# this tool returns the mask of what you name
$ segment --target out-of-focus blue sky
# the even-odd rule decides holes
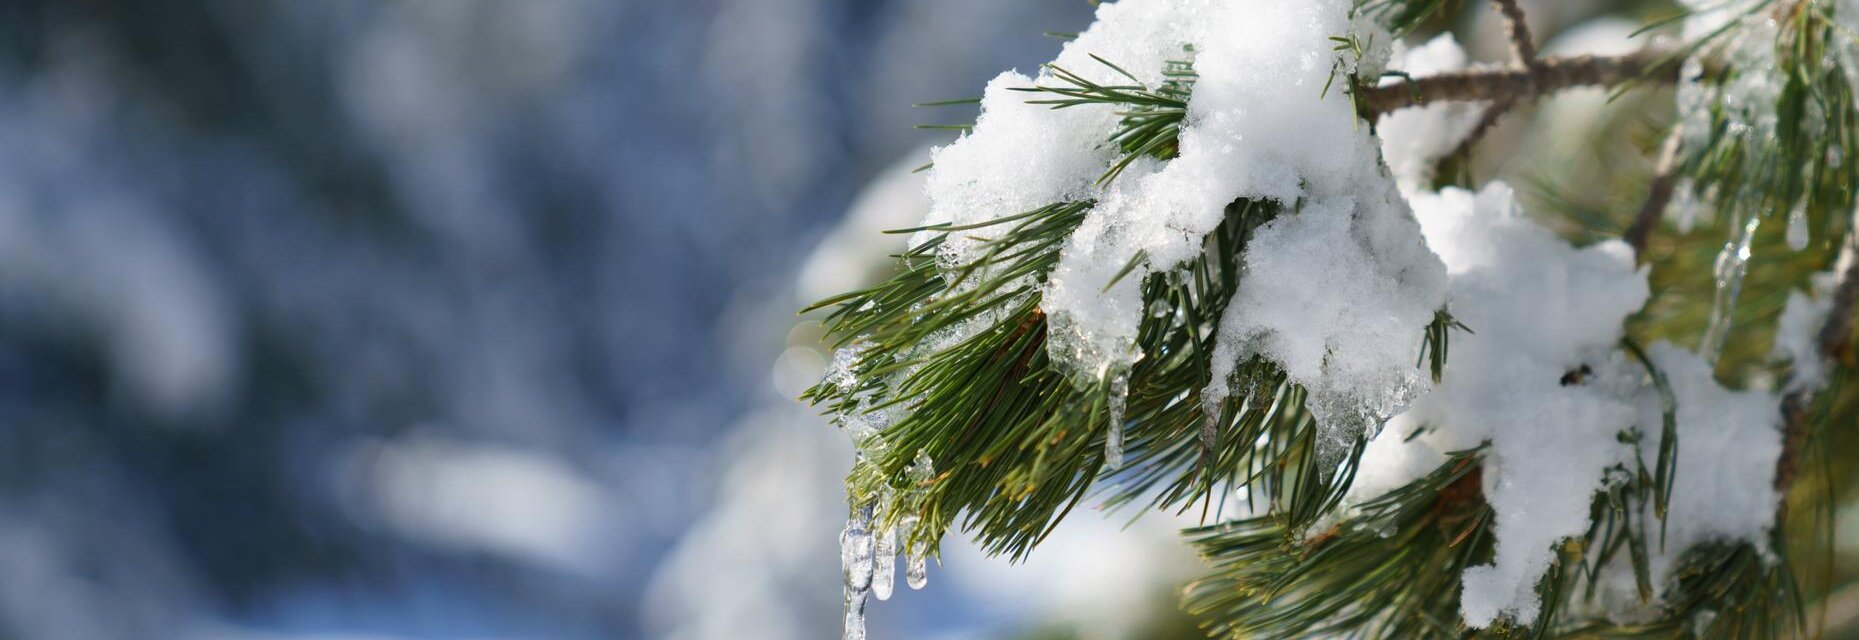
[[[1086,0],[316,0],[0,0],[0,636],[26,638],[694,638],[722,632],[743,609],[702,626],[704,590],[691,549],[795,545],[790,562],[822,568],[761,578],[796,599],[783,632],[807,638],[837,624],[830,542],[803,528],[778,539],[751,521],[718,526],[730,498],[781,513],[786,499],[832,503],[843,464],[830,444],[806,445],[764,474],[811,478],[800,493],[726,497],[763,449],[793,440],[754,432],[772,418],[827,439],[838,437],[783,396],[798,269],[872,177],[948,134],[912,130],[911,124],[969,118],[963,110],[913,110],[910,103],[971,96],[1000,69],[1031,69],[1058,48],[1040,32],[1079,30],[1090,18]],[[960,583],[873,615],[897,637],[991,628],[1002,614],[968,613]]]

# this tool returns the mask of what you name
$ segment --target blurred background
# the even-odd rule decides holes
[[[972,96],[1001,69],[1033,70],[1060,46],[1040,33],[1082,30],[1093,8],[1083,0],[0,0],[0,639],[836,638],[840,616],[837,549],[850,444],[794,397],[823,371],[818,326],[794,310],[882,273],[896,240],[875,232],[914,224],[923,207],[914,169],[950,134],[911,125],[969,120],[971,108],[913,109],[911,103]],[[1191,623],[1173,611],[1173,586],[1196,571],[1167,517],[1073,517],[1027,565],[1011,568],[951,539],[928,587],[871,607],[876,638],[1194,637]],[[1540,1],[1531,13],[1545,38],[1603,16],[1598,46],[1617,46],[1632,29],[1617,16],[1668,4]],[[1454,22],[1484,60],[1504,55],[1494,27],[1470,11]]]

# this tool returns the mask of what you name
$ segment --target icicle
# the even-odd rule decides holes
[[[844,577],[844,599],[845,603],[844,640],[861,640],[865,638],[865,617],[866,597],[872,586],[873,570],[873,539],[869,530],[872,516],[872,507],[868,505],[855,510],[841,536],[842,566]]]
[[[874,548],[873,574],[871,580],[871,590],[878,600],[888,600],[893,592],[895,576],[895,562],[897,554],[896,542],[897,532],[896,528],[887,528],[878,534]]]
[[[855,593],[849,589],[845,593],[845,610],[843,640],[866,640],[865,618],[866,599],[863,592]]]
[[[927,583],[927,556],[919,550],[914,550],[908,556],[906,572],[906,580],[909,587],[914,590],[921,590]]]
[[[899,532],[904,538],[903,546],[906,558],[906,581],[909,587],[914,590],[923,588],[927,581],[927,564],[924,543],[912,541],[919,521],[916,515],[906,515],[901,518],[898,527]]]
[[[1715,362],[1719,356],[1733,321],[1733,312],[1736,301],[1739,296],[1751,251],[1751,242],[1760,223],[1760,217],[1752,215],[1740,225],[1733,227],[1733,236],[1724,246],[1715,263],[1716,292],[1709,321],[1698,352],[1709,362]]]
[[[1124,450],[1124,420],[1128,380],[1128,373],[1116,373],[1110,380],[1108,392],[1108,415],[1109,421],[1106,436],[1104,455],[1106,468],[1113,471],[1122,467]]]
[[[898,535],[902,536],[904,554],[906,558],[906,583],[913,590],[921,589],[927,584],[927,548],[929,544],[917,530],[920,523],[919,517],[913,513],[907,513],[900,518],[897,528]],[[906,475],[911,484],[910,491],[923,491],[936,477],[933,460],[925,450],[919,448],[911,464],[906,470]]]
[[[1810,239],[1810,234],[1807,221],[1805,202],[1799,204],[1790,212],[1786,234],[1786,240],[1789,247],[1795,251],[1801,251],[1808,246]]]

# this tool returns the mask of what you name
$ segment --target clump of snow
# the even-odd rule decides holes
[[[1311,389],[1335,424],[1377,423],[1395,411],[1422,383],[1415,368],[1421,332],[1444,299],[1443,268],[1426,249],[1410,213],[1379,161],[1377,146],[1339,86],[1324,92],[1334,69],[1356,70],[1353,53],[1340,60],[1330,36],[1354,33],[1346,0],[1300,3],[1252,1],[1221,4],[1190,2],[1126,3],[1172,14],[1171,23],[1183,25],[1176,35],[1195,52],[1196,81],[1177,159],[1133,170],[1104,190],[1098,205],[1065,244],[1044,294],[1054,356],[1086,380],[1116,379],[1140,356],[1131,348],[1144,313],[1140,286],[1146,276],[1178,267],[1199,256],[1202,239],[1222,222],[1226,205],[1242,198],[1278,201],[1288,211],[1262,230],[1250,244],[1245,280],[1221,327],[1217,374],[1228,373],[1241,359],[1260,354],[1284,366],[1293,379]],[[1360,63],[1362,69],[1376,68],[1386,51],[1372,48]],[[1210,392],[1215,398],[1227,393],[1225,376],[1218,374]],[[1362,43],[1389,42],[1382,34],[1358,36]],[[1119,280],[1116,275],[1132,263],[1137,267]],[[1091,41],[1082,36],[1066,54]]]
[[[1397,111],[1383,116],[1376,127],[1387,164],[1405,188],[1416,191],[1432,179],[1436,162],[1455,149],[1476,127],[1488,103],[1443,101],[1434,104]],[[1467,55],[1450,32],[1446,32],[1419,46],[1410,48],[1403,43],[1397,43],[1394,48],[1392,68],[1415,78],[1467,69]],[[1399,77],[1391,76],[1383,79],[1383,84],[1398,82]]]
[[[1791,292],[1779,320],[1772,353],[1774,357],[1791,362],[1792,373],[1782,392],[1816,391],[1826,383],[1827,361],[1820,348],[1818,332],[1831,308],[1831,297],[1827,294],[1831,286],[1831,274],[1816,274],[1814,283],[1818,296],[1813,298],[1801,292]]]
[[[1704,543],[1747,543],[1768,554],[1768,540],[1781,494],[1774,487],[1776,465],[1783,446],[1778,401],[1761,391],[1731,391],[1715,382],[1709,362],[1697,354],[1661,341],[1648,348],[1649,359],[1665,374],[1674,395],[1679,441],[1676,474],[1664,526],[1663,544],[1648,544],[1648,568],[1655,585],[1669,585],[1682,553]],[[1658,602],[1640,603],[1633,569],[1625,563],[1614,563],[1596,577],[1598,597],[1592,612],[1622,622],[1642,621],[1655,616]],[[1642,423],[1647,438],[1641,445],[1642,463],[1651,469],[1659,446],[1661,413],[1657,402],[1642,402]],[[1649,504],[1634,517],[1658,523]]]
[[[981,112],[972,131],[954,143],[934,150],[926,190],[932,206],[924,224],[968,224],[997,219],[1053,204],[1099,197],[1098,177],[1115,161],[1117,149],[1107,142],[1119,118],[1115,106],[1085,105],[1059,109],[1029,101],[1050,97],[1021,91],[1034,86],[1066,86],[1044,69],[1036,78],[1008,70],[989,82],[983,94]],[[1104,85],[1128,85],[1130,80],[1090,56],[1095,55],[1119,66],[1149,86],[1161,85],[1167,60],[1185,58],[1196,13],[1206,11],[1207,0],[1150,0],[1100,4],[1095,22],[1064,48],[1052,65]],[[954,265],[972,261],[976,242],[959,234],[950,236],[946,255]]]
[[[1168,62],[1193,56],[1197,77],[1176,160],[1138,162],[1107,186],[1096,181],[1117,156],[1109,140],[1118,118],[1114,107],[1093,104],[1054,111],[1011,89],[1058,82],[1046,71],[1038,79],[1008,72],[989,84],[974,132],[935,152],[927,189],[932,205],[925,223],[971,223],[1003,217],[1059,202],[1095,199],[1098,204],[1067,241],[1042,293],[1050,328],[1050,352],[1082,382],[1117,389],[1137,357],[1133,341],[1145,312],[1140,285],[1148,275],[1179,267],[1200,255],[1202,239],[1224,220],[1224,207],[1241,198],[1277,200],[1289,212],[1261,232],[1247,261],[1248,280],[1219,331],[1227,370],[1245,356],[1264,355],[1285,366],[1296,381],[1312,389],[1327,424],[1380,423],[1424,385],[1415,368],[1422,330],[1444,299],[1444,270],[1426,249],[1410,213],[1379,161],[1378,148],[1332,73],[1380,73],[1392,38],[1351,19],[1348,0],[1291,3],[1263,1],[1131,0],[1099,6],[1097,21],[1065,47],[1053,65],[1106,85],[1131,82],[1092,57],[1108,60],[1149,86],[1160,85]],[[972,261],[978,240],[952,235],[943,255],[953,265]],[[1363,50],[1338,53],[1330,36],[1355,35]],[[1298,286],[1314,268],[1328,286]],[[1226,393],[1224,375],[1211,390]]]
[[[1711,365],[1696,354],[1663,342],[1651,346],[1647,354],[1668,380],[1675,400],[1679,439],[1678,468],[1666,521],[1666,548],[1675,560],[1676,552],[1700,543],[1744,541],[1765,549],[1780,495],[1774,487],[1775,465],[1783,447],[1779,405],[1771,395],[1758,391],[1734,391],[1723,388],[1713,377]],[[1648,428],[1647,452],[1657,451],[1659,431]]]
[[[1229,395],[1228,380],[1237,365],[1255,353],[1269,357],[1311,392],[1306,406],[1326,429],[1323,434],[1325,451],[1339,451],[1352,439],[1375,427],[1408,403],[1427,383],[1417,366],[1421,332],[1443,301],[1436,292],[1415,289],[1417,279],[1430,286],[1438,274],[1393,271],[1384,267],[1371,245],[1362,242],[1359,212],[1374,215],[1390,207],[1388,200],[1316,201],[1259,229],[1245,254],[1246,276],[1220,324],[1209,399]]]
[[[1642,306],[1649,294],[1644,272],[1635,270],[1631,249],[1615,240],[1578,250],[1518,212],[1510,188],[1496,182],[1475,195],[1459,189],[1417,196],[1413,202],[1429,243],[1444,260],[1451,275],[1452,313],[1476,333],[1456,332],[1451,336],[1451,354],[1441,384],[1393,421],[1366,451],[1352,494],[1365,500],[1418,478],[1444,461],[1444,453],[1491,443],[1485,455],[1485,495],[1495,512],[1496,557],[1493,565],[1471,568],[1464,577],[1463,613],[1468,624],[1483,628],[1503,613],[1526,623],[1538,614],[1534,586],[1551,561],[1555,542],[1586,530],[1592,496],[1602,486],[1605,470],[1627,456],[1616,436],[1634,425],[1639,412],[1632,397],[1621,395],[1612,383],[1562,385],[1564,376],[1586,364],[1600,379],[1626,367],[1613,352],[1624,318]]]
[[[1636,269],[1630,248],[1616,240],[1577,249],[1519,213],[1509,189],[1496,182],[1476,194],[1456,189],[1416,196],[1413,202],[1430,246],[1442,257],[1451,276],[1452,313],[1476,333],[1455,332],[1443,380],[1368,445],[1349,498],[1357,504],[1422,477],[1446,461],[1446,453],[1485,445],[1483,494],[1495,513],[1496,556],[1492,565],[1469,568],[1463,578],[1462,613],[1467,624],[1484,628],[1502,616],[1527,625],[1540,614],[1535,588],[1561,540],[1582,534],[1590,526],[1590,506],[1613,468],[1654,468],[1663,415],[1659,393],[1640,366],[1616,350],[1625,318],[1639,309],[1649,297],[1645,271]],[[1771,483],[1780,444],[1775,401],[1764,393],[1728,391],[1716,383],[1704,358],[1661,343],[1650,349],[1650,358],[1667,377],[1676,403],[1679,440],[1677,473],[1666,523],[1667,541],[1651,567],[1660,579],[1668,576],[1679,553],[1701,542],[1746,541],[1760,545],[1771,523],[1777,496]],[[1606,610],[1626,610],[1639,606],[1630,567],[1623,576],[1605,574]],[[1620,437],[1624,433],[1637,433],[1640,445]]]

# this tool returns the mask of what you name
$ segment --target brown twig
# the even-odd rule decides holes
[[[1662,144],[1654,175],[1648,187],[1648,195],[1625,234],[1624,239],[1634,249],[1636,254],[1644,254],[1650,235],[1673,196],[1678,177],[1677,169],[1682,145],[1682,125],[1675,125]]]
[[[1452,151],[1442,157],[1448,159],[1458,158],[1469,162],[1475,146],[1517,103],[1517,99],[1508,99],[1492,103],[1486,108],[1480,119]]]
[[[1507,35],[1510,42],[1513,59],[1517,67],[1531,67],[1536,65],[1536,49],[1522,9],[1515,0],[1491,0],[1491,3],[1503,19]]]
[[[1380,86],[1360,88],[1357,103],[1364,114],[1372,117],[1406,108],[1442,101],[1479,101],[1528,100],[1577,86],[1613,86],[1640,78],[1668,82],[1676,81],[1678,66],[1664,51],[1647,50],[1620,56],[1580,56],[1538,59],[1536,64],[1527,68],[1497,68],[1479,69],[1407,79]]]

